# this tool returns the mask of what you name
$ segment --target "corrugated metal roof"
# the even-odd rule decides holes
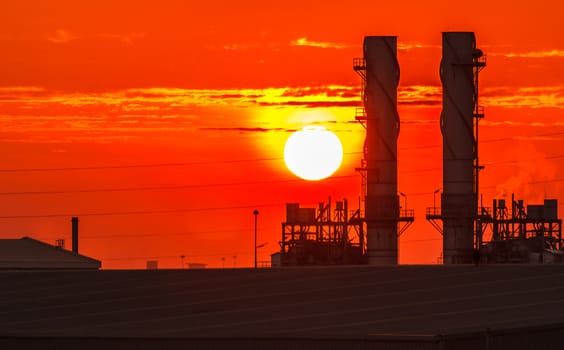
[[[255,339],[368,339],[388,337],[426,338],[430,336],[489,331],[564,323],[564,265],[513,265],[509,266],[424,266],[301,268],[204,270],[8,272],[0,272],[0,337],[131,338],[172,339],[238,338]]]
[[[101,265],[100,261],[56,247],[40,241],[28,237],[24,237],[20,239],[0,239],[0,269],[99,269]]]

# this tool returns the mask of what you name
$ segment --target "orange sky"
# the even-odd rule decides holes
[[[487,54],[487,66],[481,75],[481,104],[486,107],[486,119],[482,122],[480,156],[486,167],[480,180],[485,201],[514,192],[528,203],[564,197],[564,151],[560,148],[564,134],[564,45],[561,18],[564,8],[559,1],[484,1],[458,2],[454,7],[450,1],[396,1],[386,5],[373,1],[284,1],[282,5],[264,1],[16,1],[0,4],[0,234],[4,237],[31,236],[51,243],[63,237],[70,248],[70,215],[80,215],[80,252],[102,260],[105,268],[144,268],[146,260],[158,260],[161,267],[180,267],[180,255],[187,255],[185,262],[201,262],[213,267],[252,265],[252,209],[259,209],[259,241],[269,243],[259,250],[259,260],[266,260],[278,247],[286,202],[314,203],[347,197],[355,209],[360,193],[360,179],[353,169],[360,164],[364,129],[352,122],[355,107],[360,105],[360,80],[352,69],[352,58],[361,56],[364,35],[397,35],[400,66],[399,111],[402,122],[399,143],[399,189],[408,196],[408,206],[415,209],[416,223],[400,237],[401,263],[434,263],[441,252],[441,237],[424,218],[425,208],[433,205],[433,191],[442,185],[441,141],[438,122],[441,107],[439,73],[441,31],[475,31],[479,47]],[[316,122],[336,132],[344,143],[345,162],[333,178],[315,183],[299,180],[286,170],[281,159],[284,141],[291,131]],[[13,171],[20,169],[44,169],[39,171]]]

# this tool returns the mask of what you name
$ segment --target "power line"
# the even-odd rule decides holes
[[[147,191],[170,190],[175,190],[199,188],[238,186],[246,186],[267,184],[299,182],[304,180],[298,179],[288,179],[284,180],[255,181],[243,182],[206,184],[183,185],[161,186],[137,187],[106,188],[94,189],[49,190],[43,191],[24,191],[0,192],[0,196],[21,195],[38,195],[61,194],[84,193],[122,192]],[[437,167],[433,168],[423,168],[403,171],[399,172],[403,174],[438,171],[443,168]],[[532,181],[526,183],[528,184],[537,184],[561,182],[564,181],[564,177],[559,179]],[[343,179],[356,177],[359,175],[344,175],[340,176],[332,176],[326,180],[337,179]],[[501,161],[489,163],[490,165],[495,164],[517,163],[517,161]],[[430,194],[433,192],[418,192],[411,195],[423,195]],[[496,186],[487,186],[481,188],[493,188]],[[558,156],[553,156],[552,159]]]
[[[152,233],[130,234],[102,235],[98,234],[90,235],[82,235],[79,239],[112,239],[117,238],[150,237],[158,238],[162,237],[181,236],[201,235],[208,234],[240,233],[241,232],[250,232],[254,229],[251,227],[246,228],[232,229],[219,230],[197,231],[190,231],[179,233],[158,233],[156,232]],[[261,231],[265,232],[276,231],[280,230],[280,227],[262,227]],[[48,236],[40,236],[41,239],[56,239],[61,238],[65,235],[57,235],[57,236],[49,234]]]
[[[527,182],[527,184],[543,184],[547,183],[562,182],[564,181],[564,178],[558,178],[560,179],[547,180],[543,180],[533,181]]]
[[[55,194],[86,193],[113,192],[147,191],[166,190],[171,190],[212,187],[235,186],[255,185],[281,183],[288,183],[304,181],[300,179],[287,179],[285,180],[253,181],[248,182],[230,183],[203,184],[185,185],[164,186],[144,187],[126,187],[118,188],[96,189],[84,189],[62,190],[31,191],[0,192],[0,196],[17,195],[32,195]],[[357,177],[357,175],[344,175],[340,176],[334,176],[327,179],[327,180]]]
[[[490,143],[510,141],[514,141],[520,136],[514,136],[512,137],[505,137],[488,139],[480,140],[480,143]],[[433,145],[416,146],[410,147],[400,147],[399,150],[412,150],[427,149],[438,148],[442,146],[441,144],[437,144]],[[543,137],[556,136],[560,136],[564,135],[564,132],[551,132],[553,133],[548,133],[532,135],[524,135],[524,137]],[[546,159],[557,158],[564,158],[564,155],[553,157],[546,157]]]
[[[31,172],[65,171],[101,170],[112,169],[146,168],[165,167],[174,167],[200,165],[218,164],[239,163],[263,161],[269,161],[282,160],[284,157],[271,157],[267,158],[238,159],[232,160],[217,160],[190,162],[159,163],[151,164],[108,165],[97,166],[75,167],[33,168],[16,168],[0,169],[0,173]],[[441,147],[440,143],[435,145],[421,145],[409,147],[400,147],[399,150],[407,150],[431,148],[437,148]],[[479,142],[484,143],[507,141],[511,141],[515,139],[515,137],[504,137],[502,138],[497,138],[482,140]],[[551,132],[553,133],[548,133],[533,135],[525,135],[529,137],[560,136],[564,135],[564,132]],[[358,151],[354,152],[349,152],[343,153],[347,155],[361,154],[364,152]],[[564,155],[545,157],[547,159],[560,158],[564,158]]]
[[[177,259],[180,257],[177,255],[168,255],[166,256],[141,256],[131,257],[109,258],[100,258],[100,260],[105,261],[127,261],[136,260],[159,259]],[[235,255],[238,256],[244,256],[251,255],[251,253],[232,252],[230,253],[221,253],[199,254],[185,254],[185,258],[203,257],[226,256],[231,256]],[[410,240],[402,241],[402,244],[407,243],[427,242],[434,241],[439,241],[443,239],[439,238],[429,238],[427,239],[422,239]]]
[[[240,163],[258,161],[272,161],[282,159],[278,157],[279,158],[267,158],[245,159],[234,160],[212,161],[190,162],[167,163],[145,164],[115,165],[114,165],[79,167],[70,167],[48,168],[24,168],[0,169],[0,173],[21,172],[37,172],[60,171],[71,171],[94,170],[119,169],[142,168],[174,167],[198,165],[220,164],[231,163]]]
[[[435,167],[433,168],[425,168],[415,169],[402,171],[399,173],[406,174],[417,173],[433,171],[439,171],[443,169],[440,167]]]
[[[44,218],[65,217],[82,216],[80,217],[97,216],[106,216],[129,215],[163,214],[174,213],[190,212],[213,211],[240,209],[265,208],[266,207],[279,207],[282,205],[278,203],[276,204],[260,204],[240,206],[220,207],[197,208],[175,209],[156,210],[136,211],[110,212],[89,213],[55,214],[20,215],[12,215],[0,216],[0,219],[11,219],[34,218]]]
[[[198,184],[190,185],[155,186],[143,187],[133,187],[90,189],[57,190],[35,191],[26,191],[0,192],[0,196],[23,195],[40,195],[61,194],[84,193],[124,192],[147,191],[170,190],[175,190],[199,188],[238,186],[246,186],[267,184],[299,182],[304,180],[298,179],[288,179],[284,180],[254,181],[233,183]],[[433,168],[425,168],[402,171],[401,174],[417,173],[433,171],[438,171],[443,168],[438,167]],[[564,177],[559,179],[532,181],[526,183],[528,184],[537,184],[561,182],[564,181]],[[326,180],[337,179],[343,179],[356,177],[359,175],[344,175],[340,176],[332,176]],[[432,192],[419,192],[411,194],[417,196],[421,195],[432,194]],[[488,164],[495,164],[512,163],[515,161],[505,161],[501,162],[493,162]],[[496,186],[487,186],[481,188],[493,188]]]
[[[401,244],[410,243],[423,242],[438,241],[442,241],[442,238],[428,238],[426,239],[417,239],[401,241]]]
[[[82,167],[31,168],[22,168],[0,169],[0,173],[31,172],[67,171],[105,170],[114,169],[148,168],[173,167],[220,164],[239,163],[270,161],[282,160],[284,157],[273,157],[269,158],[238,159],[232,160],[213,160],[207,161],[185,162],[164,163],[146,164],[113,165],[92,166]],[[363,152],[347,152],[343,154],[347,155],[362,154]]]
[[[240,163],[283,160],[283,157],[272,157],[270,158],[236,159],[237,160],[217,160],[209,161],[187,162],[162,163],[148,164],[111,165],[76,167],[32,168],[16,168],[0,169],[0,173],[34,172],[65,171],[78,171],[99,170],[122,169],[149,168],[172,167],[192,166],[201,165],[219,164]],[[422,145],[410,147],[400,147],[399,150],[415,150],[442,147],[438,144],[436,145]],[[511,141],[515,138],[499,138],[493,139],[482,140],[481,143],[485,143],[507,141]],[[564,135],[564,132],[557,132],[555,133],[551,133],[532,135],[533,136],[555,136]],[[543,157],[545,159],[553,159],[564,158],[564,155],[558,155]],[[344,153],[345,155],[364,154],[360,151],[355,152],[348,152]]]
[[[166,256],[142,256],[132,257],[110,258],[99,258],[100,260],[105,261],[127,261],[136,260],[159,259],[178,259],[180,255],[170,255]],[[251,253],[230,252],[228,253],[224,253],[202,254],[194,254],[196,255],[189,254],[185,254],[185,258],[204,257],[227,256],[234,256],[232,255],[240,256],[244,256],[251,255]]]

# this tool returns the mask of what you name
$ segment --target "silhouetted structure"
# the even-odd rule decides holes
[[[101,262],[91,258],[71,252],[67,250],[27,237],[24,237],[20,239],[0,239],[0,269],[17,270],[27,270],[80,269],[95,270],[101,268]]]
[[[516,202],[512,194],[510,209],[506,205],[505,199],[494,199],[492,208],[483,207],[479,202],[479,173],[483,168],[479,162],[478,148],[479,142],[479,122],[485,115],[479,104],[478,80],[480,72],[486,65],[482,51],[476,48],[474,32],[445,32],[443,36],[443,57],[440,70],[443,87],[443,107],[440,123],[443,140],[443,190],[440,210],[436,207],[427,209],[426,217],[443,236],[443,264],[478,263],[556,263],[564,262],[562,247],[561,222],[557,215],[557,200],[547,200],[541,205],[529,205],[525,208],[523,199]],[[437,221],[443,222],[442,228]]]
[[[345,263],[398,264],[398,238],[410,225],[414,220],[414,212],[407,207],[407,197],[404,193],[398,192],[397,143],[400,127],[400,121],[397,109],[397,89],[399,81],[399,65],[397,59],[397,36],[368,36],[364,38],[363,58],[353,58],[353,68],[362,78],[362,95],[363,107],[356,110],[355,118],[366,130],[366,138],[364,146],[364,155],[361,166],[357,170],[361,173],[363,193],[364,213],[354,213],[354,226],[359,233],[357,245],[349,245],[345,229],[338,239],[342,248],[338,249],[326,244],[322,236],[308,236],[308,233],[287,220],[283,225],[283,236],[281,244],[281,265],[292,264],[300,265]],[[299,238],[300,244],[296,245],[296,230],[307,238]],[[405,198],[403,210],[400,204],[399,195]],[[272,261],[277,260],[279,256],[275,256]],[[287,227],[292,231],[287,233]],[[349,256],[350,251],[355,253]]]
[[[562,220],[558,218],[557,208],[559,203],[554,199],[545,199],[543,204],[524,205],[524,200],[516,200],[512,194],[511,203],[506,203],[505,199],[494,199],[491,208],[482,207],[478,220],[480,226],[478,239],[482,262],[493,263],[564,263],[564,255],[562,237]]]
[[[78,217],[72,217],[71,221],[72,225],[72,252],[76,254],[80,253],[79,252],[78,247],[78,240],[79,233],[78,229],[79,219]]]
[[[476,113],[478,91],[477,80],[473,78],[484,64],[480,59],[481,55],[477,54],[476,43],[473,32],[445,32],[443,36],[443,57],[441,63],[441,81],[443,85],[443,108],[440,125],[443,136],[443,189],[442,198],[443,244],[443,260],[445,264],[460,263],[471,263],[474,249],[474,222],[477,212],[477,192],[476,188],[477,180],[477,132],[475,135],[473,126],[479,117]]]
[[[362,96],[364,107],[355,117],[366,129],[366,136],[362,166],[358,169],[362,174],[365,204],[364,220],[367,228],[367,260],[369,264],[398,264],[398,233],[410,224],[414,219],[413,212],[405,208],[400,212],[397,179],[397,143],[400,127],[400,121],[397,109],[397,88],[399,81],[399,65],[397,59],[397,36],[366,36],[364,40],[364,58],[353,60],[353,68],[361,76],[363,83],[363,92]],[[408,223],[403,229],[397,229],[400,222]]]
[[[348,201],[336,201],[333,214],[330,201],[326,204],[321,202],[318,208],[303,208],[297,203],[290,203],[286,205],[286,221],[282,223],[282,240],[280,244],[281,249],[280,254],[273,257],[273,266],[325,265],[360,264],[365,262],[365,248],[363,223],[360,217],[360,210],[355,210],[350,218],[349,216]]]

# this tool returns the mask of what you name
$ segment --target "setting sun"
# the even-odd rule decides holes
[[[285,143],[284,156],[285,163],[289,170],[300,178],[313,181],[323,179],[332,175],[340,166],[343,156],[343,151],[341,143],[338,137],[332,132],[318,126],[308,126],[292,134]]]

